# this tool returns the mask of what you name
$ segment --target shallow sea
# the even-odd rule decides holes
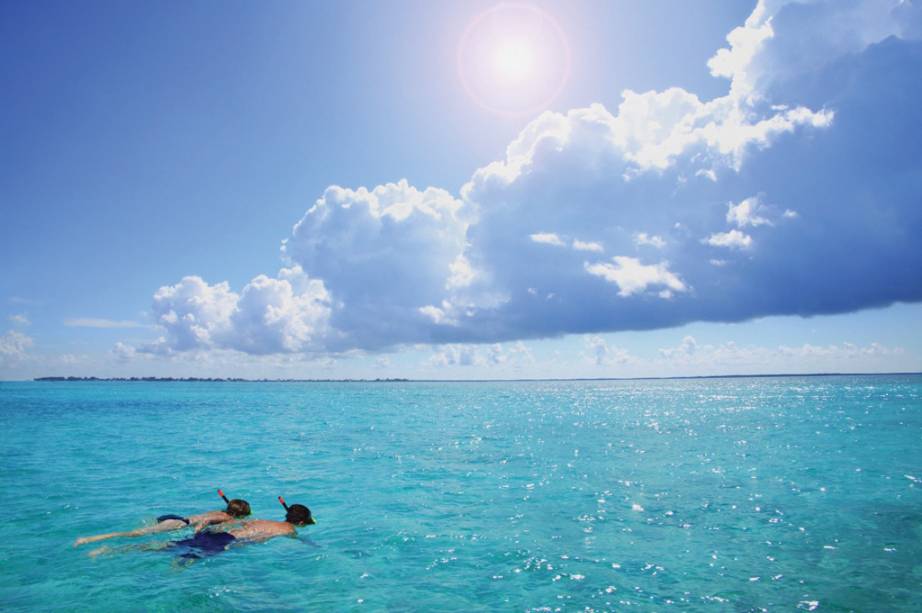
[[[918,611],[922,603],[922,376],[833,377],[634,381],[473,383],[0,383],[0,609],[113,611],[414,610],[710,610]],[[239,548],[183,567],[169,552],[122,550],[134,540],[109,541],[115,552],[90,558],[94,545],[72,548],[76,536],[136,527],[163,513],[190,514],[220,507],[215,488],[250,501],[256,517],[283,519],[276,495],[311,506],[318,523],[292,538]]]

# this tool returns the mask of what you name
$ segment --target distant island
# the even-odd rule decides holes
[[[276,382],[409,382],[409,379],[399,378],[352,379],[261,379],[210,377],[205,378],[197,377],[111,377],[104,378],[92,376],[88,377],[64,376],[35,377],[32,381],[41,382],[257,382],[261,383]]]

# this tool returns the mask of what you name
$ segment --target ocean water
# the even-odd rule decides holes
[[[922,376],[833,377],[636,381],[452,383],[0,383],[0,610],[210,611],[705,610],[919,611],[922,606]],[[71,547],[77,536],[133,528],[165,513],[190,514],[220,507],[217,488],[250,501],[256,518],[283,519],[276,495],[310,506],[319,524],[300,530],[300,537],[237,548],[183,567],[170,553],[125,548],[139,540],[108,541],[113,552],[90,558],[94,545]]]

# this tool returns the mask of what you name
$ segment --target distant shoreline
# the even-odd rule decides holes
[[[200,383],[479,383],[502,382],[566,382],[672,380],[721,379],[764,378],[840,377],[845,376],[920,376],[922,372],[908,372],[850,373],[832,372],[828,373],[788,373],[709,375],[646,377],[602,377],[580,378],[524,378],[502,379],[418,379],[396,378],[356,379],[300,379],[286,378],[280,379],[212,378],[190,377],[185,378],[169,377],[115,377],[109,378],[91,377],[57,376],[35,377],[32,382],[88,382],[171,383],[176,382],[187,383],[191,382]]]

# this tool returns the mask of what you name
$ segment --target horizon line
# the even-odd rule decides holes
[[[828,377],[851,376],[922,376],[922,371],[892,371],[890,372],[823,372],[789,373],[731,374],[620,377],[584,377],[512,378],[430,379],[393,377],[381,378],[258,378],[254,379],[237,377],[133,377],[53,376],[37,377],[30,379],[4,380],[0,382],[13,383],[38,382],[43,383],[117,382],[134,383],[183,383],[380,383],[427,383],[554,382],[629,381],[764,378]]]

